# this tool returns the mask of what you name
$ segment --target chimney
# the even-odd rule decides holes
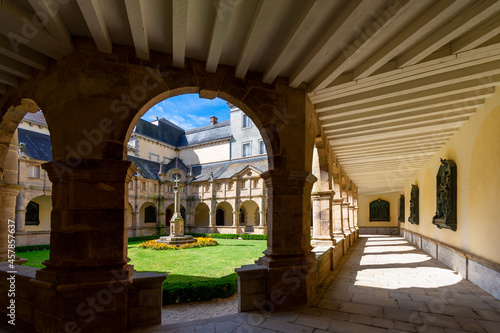
[[[211,123],[211,125],[213,125],[217,124],[217,117],[213,116],[210,117]]]

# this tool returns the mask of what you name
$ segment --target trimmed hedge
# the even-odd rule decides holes
[[[151,240],[158,239],[163,236],[168,236],[168,234],[161,234],[163,235],[158,235],[142,236],[130,237],[128,238],[128,242],[141,241],[147,241]]]
[[[249,234],[242,234],[240,235],[243,240],[267,240],[267,235]]]
[[[237,239],[240,237],[245,240],[267,240],[267,235],[245,234],[221,234],[215,233],[211,234],[207,233],[186,233],[186,235],[191,235],[194,237],[207,237],[225,239]],[[16,246],[16,252],[23,252],[43,250],[50,250],[50,244],[45,244],[41,245]],[[141,241],[146,241],[150,240],[157,239],[162,236],[168,236],[168,234],[164,234],[162,235],[140,236],[128,238],[128,242]]]
[[[212,234],[207,234],[207,237],[223,239],[238,239],[239,237],[239,235],[237,234],[224,234],[214,233]]]
[[[216,279],[204,281],[169,283],[166,280],[163,284],[163,305],[173,304],[192,301],[198,301],[209,300],[215,298],[225,298],[234,295],[237,291],[237,273],[232,273],[232,274]]]
[[[50,249],[50,245],[48,244],[44,244],[40,245],[34,245],[20,246],[16,246],[15,250],[17,254],[19,252],[37,251],[44,250],[48,250]]]

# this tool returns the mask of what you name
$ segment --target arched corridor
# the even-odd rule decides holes
[[[217,332],[230,326],[229,332],[249,331],[284,332],[372,332],[376,333],[391,332],[482,332],[495,333],[500,330],[500,301],[488,294],[400,236],[378,235],[365,235],[360,238],[318,288],[317,296],[309,306],[297,307],[283,315],[269,313],[262,308],[260,312],[249,314],[244,313],[200,321],[158,326],[147,331],[152,333],[178,329],[185,331],[195,331],[203,329],[209,332]]]

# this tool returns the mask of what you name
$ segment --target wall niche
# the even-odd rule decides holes
[[[457,171],[456,164],[451,160],[441,159],[441,163],[436,178],[436,212],[432,222],[435,225],[440,229],[444,228],[456,231],[457,227]]]
[[[417,185],[411,185],[410,204],[410,214],[408,220],[410,223],[419,225],[419,189]]]

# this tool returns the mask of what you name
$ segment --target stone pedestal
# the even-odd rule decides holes
[[[256,310],[273,312],[278,310],[308,303],[314,296],[316,287],[313,272],[317,263],[310,244],[310,221],[311,203],[310,196],[312,185],[316,179],[309,172],[299,172],[280,170],[271,170],[262,174],[269,192],[269,199],[268,214],[269,220],[268,229],[267,248],[263,256],[253,265],[237,270],[239,276],[240,288],[248,291],[240,296],[240,307],[243,311]],[[248,288],[258,279],[260,286],[250,293]]]
[[[133,266],[127,264],[127,231],[125,225],[128,184],[136,169],[130,161],[81,159],[77,161],[55,161],[42,165],[53,184],[53,208],[51,216],[51,245],[50,258],[44,262],[45,268],[37,271],[36,276],[31,282],[37,291],[35,298],[36,309],[33,316],[35,329],[39,331],[120,332],[127,329],[127,290],[132,282]]]
[[[333,237],[332,212],[332,202],[334,191],[329,190],[327,191],[321,191],[312,193],[313,210],[314,214],[313,219],[313,233],[312,246],[325,246],[327,247],[332,246],[336,243]]]

